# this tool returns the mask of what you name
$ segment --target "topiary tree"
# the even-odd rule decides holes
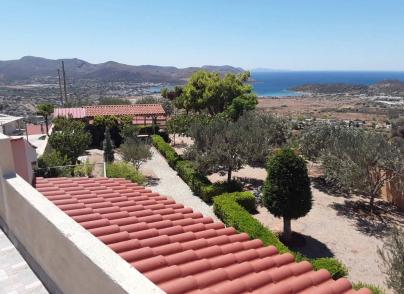
[[[104,153],[104,158],[105,162],[113,162],[114,160],[114,155],[113,144],[111,138],[110,132],[108,127],[106,127],[104,135],[103,147]]]
[[[277,217],[283,217],[284,223],[283,238],[286,242],[291,239],[291,220],[305,216],[311,210],[312,204],[312,197],[309,178],[305,160],[299,156],[295,154],[293,150],[289,149],[281,149],[268,159],[267,166],[268,176],[265,182],[263,193],[263,201],[265,206],[271,213]]]

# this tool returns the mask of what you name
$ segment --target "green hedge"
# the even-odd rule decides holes
[[[161,136],[157,135],[153,135],[152,138],[152,142],[154,146],[166,159],[168,163],[171,167],[175,169],[177,162],[177,161],[182,160],[181,158],[169,144],[165,142],[163,138]]]
[[[319,258],[315,259],[312,259],[311,262],[315,270],[323,269],[327,269],[331,274],[333,279],[335,279],[335,280],[348,275],[348,270],[344,264],[343,264],[338,260],[334,258]]]
[[[288,247],[283,244],[273,232],[268,229],[251,215],[247,210],[255,209],[255,197],[249,192],[238,192],[234,193],[228,193],[218,196],[213,199],[214,205],[214,212],[226,225],[234,227],[238,231],[247,233],[250,237],[250,238],[262,240],[265,245],[272,245],[276,247],[280,253],[292,253],[295,257],[296,261],[308,260],[312,262],[313,268],[317,270],[321,268],[328,270],[334,279],[337,279],[348,275],[347,268],[340,262],[336,259],[332,258],[321,258],[311,260],[299,253],[291,251]]]
[[[171,144],[166,143],[162,137],[158,135],[152,135],[152,141],[154,146],[166,159],[168,163],[188,185],[194,193],[198,196],[205,202],[209,204],[212,203],[213,197],[228,192],[234,192],[243,190],[241,184],[236,181],[227,182],[223,182],[212,184],[207,177],[199,172],[195,167],[192,161],[182,159],[170,145]]]

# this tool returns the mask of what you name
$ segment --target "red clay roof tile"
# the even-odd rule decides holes
[[[86,116],[91,117],[102,115],[129,115],[133,116],[140,115],[165,115],[165,112],[163,108],[160,104],[136,104],[132,105],[102,105],[86,106],[84,107]]]
[[[332,280],[330,275],[326,270],[313,271],[311,264],[305,261],[296,264],[291,254],[279,254],[274,246],[264,247],[261,240],[250,240],[246,233],[237,233],[233,227],[226,228],[222,223],[216,223],[211,219],[147,189],[123,179],[90,178],[66,178],[48,179],[38,178],[36,188],[62,210],[108,246],[152,281],[168,293],[215,293],[219,294],[252,293],[352,293],[370,294],[369,290],[365,289],[354,291],[347,279]]]

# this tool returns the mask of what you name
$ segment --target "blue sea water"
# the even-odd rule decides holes
[[[251,76],[254,82],[252,83],[255,93],[259,96],[275,96],[279,97],[286,96],[298,96],[302,94],[288,90],[291,88],[311,83],[339,83],[358,84],[369,85],[384,80],[399,80],[404,81],[404,72],[341,72],[343,71],[332,72],[308,71],[304,72],[286,71],[284,72],[252,72]]]

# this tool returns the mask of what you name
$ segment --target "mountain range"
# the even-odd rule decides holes
[[[215,72],[222,74],[229,73],[239,73],[245,70],[241,68],[226,65],[222,66],[212,66],[208,65],[200,67],[177,68],[172,66],[140,65],[136,66],[110,61],[104,63],[94,64],[75,58],[71,59],[63,59],[65,66],[66,75],[68,79],[89,79],[103,81],[120,81],[143,82],[153,82],[157,83],[162,82],[178,82],[186,80],[193,72],[202,69]],[[61,69],[61,63],[62,59],[49,59],[31,56],[26,56],[16,60],[0,61],[0,81],[4,82],[11,81],[28,81],[53,78],[57,79],[57,69]]]

